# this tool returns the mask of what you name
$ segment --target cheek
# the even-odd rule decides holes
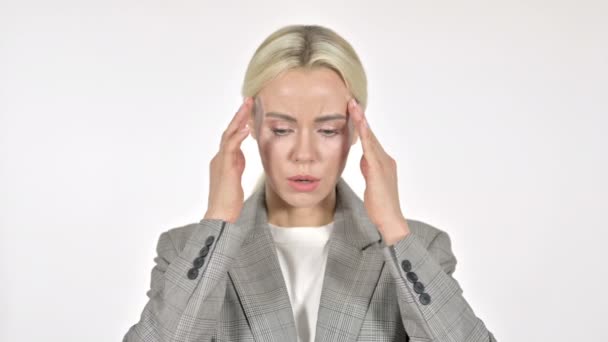
[[[280,161],[285,159],[289,151],[289,144],[274,136],[272,133],[265,130],[261,130],[260,135],[258,135],[258,146],[261,158],[264,165],[269,170]]]
[[[343,154],[345,149],[348,149],[348,137],[342,134],[329,138],[320,138],[319,141],[320,146],[318,152],[327,157],[335,158],[339,158]]]

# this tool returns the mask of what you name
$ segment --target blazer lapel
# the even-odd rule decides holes
[[[334,230],[330,239],[330,244],[328,256],[316,326],[315,342],[344,341],[356,341],[384,264],[384,255],[372,246],[381,240],[380,234],[373,223],[368,218],[363,203],[341,177],[337,186],[337,203],[334,218]]]
[[[255,224],[251,233],[244,241],[240,255],[234,262],[228,273],[238,295],[254,337],[256,341],[275,341],[279,342],[296,341],[296,332],[294,316],[273,240],[268,225],[264,188],[254,193],[245,203],[237,223],[241,226]]]
[[[367,216],[363,203],[341,177],[337,183],[336,206],[334,217],[334,229],[329,241],[329,249],[316,326],[315,342],[344,341],[356,341],[384,263],[383,254],[374,248],[367,248],[380,241],[380,234]],[[264,186],[245,202],[237,224],[243,226],[254,224],[252,231],[243,243],[240,255],[234,262],[228,273],[238,295],[254,337],[256,341],[274,341],[281,342],[297,340],[294,316],[268,222]]]

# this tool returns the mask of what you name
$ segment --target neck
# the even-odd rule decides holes
[[[266,196],[265,200],[268,216],[268,222],[274,225],[282,227],[304,227],[302,226],[317,227],[327,225],[333,221],[336,203],[336,192],[335,187],[326,198],[313,207],[292,207],[281,198],[265,183],[265,190]]]

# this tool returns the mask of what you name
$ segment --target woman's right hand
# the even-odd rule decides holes
[[[250,116],[253,101],[250,97],[246,97],[241,106],[222,135],[219,151],[212,159],[210,163],[210,184],[208,202],[208,208],[204,218],[207,219],[220,219],[234,223],[240,215],[244,199],[244,192],[242,186],[242,177],[245,167],[245,158],[243,153],[240,148],[242,142],[249,134],[249,127],[247,127],[247,122]]]

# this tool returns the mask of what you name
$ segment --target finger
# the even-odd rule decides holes
[[[368,150],[371,150],[370,153],[373,153],[376,158],[379,159],[386,153],[385,151],[373,130],[370,128],[364,113],[359,105],[356,106],[361,114],[363,123],[362,127],[363,133],[367,139],[365,139],[369,142],[368,146]]]
[[[352,99],[348,101],[348,105],[347,109],[349,114],[349,118],[358,134],[360,139],[363,146],[364,152],[367,147],[366,145],[367,143],[362,135],[363,131],[362,124],[362,120],[364,119],[361,109],[356,105],[356,101],[353,97]]]
[[[373,145],[373,141],[371,135],[371,131],[368,126],[365,117],[361,108],[356,102],[351,101],[349,104],[349,111],[353,116],[354,121],[360,137],[364,155],[369,163],[373,163],[377,160],[376,153],[376,149]]]
[[[241,105],[239,109],[234,116],[226,129],[223,134],[222,139],[224,141],[228,140],[231,136],[244,126],[248,118],[246,114],[250,113],[251,107],[251,101],[250,97],[246,97]]]
[[[373,131],[368,125],[367,128],[370,143],[372,147],[376,152],[376,155],[382,155],[383,152],[384,154],[384,150],[382,146],[377,137]]]
[[[249,126],[248,125],[243,128],[244,129],[239,130],[232,135],[227,141],[224,145],[224,150],[229,153],[235,151],[239,149],[243,140],[248,137],[250,132],[249,130]]]

